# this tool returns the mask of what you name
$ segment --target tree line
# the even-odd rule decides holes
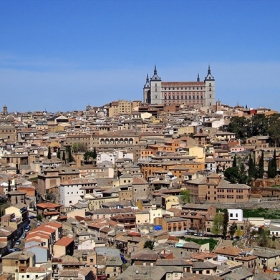
[[[238,162],[236,154],[235,155],[233,161],[232,167],[227,168],[224,173],[225,178],[230,182],[234,184],[238,183],[241,184],[251,184],[253,178],[254,179],[263,178],[265,173],[264,168],[264,153],[263,150],[259,159],[258,163],[256,163],[254,157],[250,154],[247,160],[243,159]],[[273,157],[268,161],[268,165],[267,176],[269,178],[275,178],[277,174],[277,167],[276,152],[274,149]]]
[[[230,122],[226,130],[236,134],[236,138],[243,140],[250,137],[262,135],[266,136],[270,136],[270,140],[272,145],[279,146],[280,144],[280,129],[279,131],[280,123],[280,114],[275,114],[268,116],[262,114],[258,114],[249,118],[243,117],[239,117],[235,116],[231,118]]]

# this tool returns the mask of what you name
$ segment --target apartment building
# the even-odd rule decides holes
[[[109,117],[112,117],[116,115],[129,114],[131,114],[132,110],[132,102],[124,100],[120,100],[118,101],[114,101],[109,104]]]
[[[207,176],[199,177],[193,180],[187,181],[184,183],[186,188],[190,190],[191,195],[194,200],[199,202],[226,203],[245,203],[249,201],[251,193],[251,188],[244,184],[232,184],[227,181],[223,179],[217,174],[212,174]]]

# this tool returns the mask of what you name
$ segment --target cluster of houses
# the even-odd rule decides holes
[[[219,242],[214,249],[207,243],[203,245],[180,238],[191,234],[193,238],[204,239],[214,237],[211,231],[218,206],[222,204],[245,204],[255,199],[250,186],[243,184],[233,184],[224,179],[223,172],[232,165],[234,155],[244,158],[251,154],[257,161],[261,151],[266,151],[266,158],[272,158],[274,149],[269,147],[269,136],[249,137],[244,144],[232,133],[225,131],[232,116],[244,116],[249,118],[255,114],[272,114],[272,110],[261,108],[252,110],[239,106],[231,107],[220,102],[210,106],[165,105],[145,104],[139,101],[130,102],[121,100],[98,107],[88,106],[82,111],[50,113],[45,112],[8,113],[5,106],[0,117],[0,198],[1,203],[0,252],[2,264],[2,279],[73,279],[85,280],[100,279],[156,279],[169,280],[210,278],[217,279],[274,279],[270,271],[277,273],[280,257],[280,251],[257,248],[238,248]],[[271,235],[280,236],[277,221],[258,220],[250,221],[257,226],[269,224]],[[242,228],[246,222],[238,211],[232,210],[229,214],[230,222],[235,222]],[[186,190],[189,194],[185,201],[181,192]],[[146,244],[152,244],[152,249]]]

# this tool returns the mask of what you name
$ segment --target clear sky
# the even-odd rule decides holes
[[[216,81],[216,98],[229,105],[239,104],[250,107],[269,107],[280,111],[280,79],[278,75],[280,71],[280,0],[274,0],[142,0],[32,0],[0,0],[0,108],[6,104],[9,111],[32,111],[36,110],[59,111],[82,110],[88,105],[102,105],[114,100],[124,99],[131,100],[142,100],[142,91],[147,73],[151,76],[156,63],[159,76],[165,81],[195,81],[199,72],[201,79],[205,77],[209,63]]]

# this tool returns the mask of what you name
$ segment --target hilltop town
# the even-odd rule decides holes
[[[209,67],[203,82],[199,76],[192,82],[174,82],[162,81],[155,66],[152,77],[147,76],[143,89],[143,100],[115,100],[101,106],[89,105],[83,110],[53,113],[46,111],[22,112],[10,112],[5,104],[0,115],[0,214],[1,218],[0,239],[1,279],[82,280],[118,280],[143,279],[150,280],[225,279],[280,279],[280,218],[279,210],[280,182],[279,171],[280,152],[279,113],[269,108],[251,108],[246,105],[229,106],[216,99],[215,80]]]

